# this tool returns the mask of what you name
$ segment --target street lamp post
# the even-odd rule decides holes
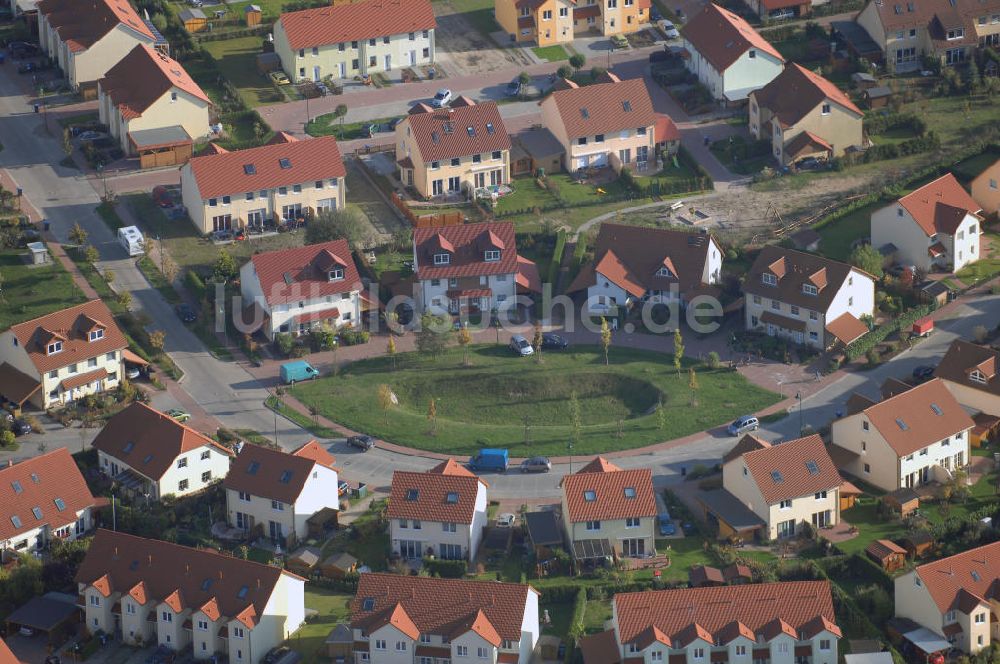
[[[569,474],[573,475],[573,456],[572,452],[574,446],[571,440],[567,442],[567,448],[569,459],[570,466],[569,470]]]
[[[801,436],[803,430],[802,399],[801,392],[796,392],[795,398],[798,402],[799,420],[799,436]]]

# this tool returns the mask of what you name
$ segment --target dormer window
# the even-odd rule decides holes
[[[47,347],[47,355],[52,355],[60,352],[63,350],[63,346],[62,341],[54,341],[49,343]]]
[[[656,275],[662,277],[672,277],[674,276],[670,269],[664,266],[658,269]]]
[[[344,279],[344,270],[341,268],[334,268],[328,271],[328,281],[336,281]]]
[[[803,284],[802,288],[802,292],[805,294],[814,296],[818,294],[818,290],[816,286],[811,284]]]
[[[769,273],[762,273],[762,282],[766,285],[772,286],[776,286],[778,281],[776,275]]]
[[[433,261],[435,265],[450,265],[450,255],[447,253],[438,253],[434,255]]]
[[[93,342],[102,339],[104,336],[104,330],[100,328],[89,331],[89,341]]]
[[[484,260],[487,262],[495,262],[500,260],[501,251],[497,250],[493,249],[494,250],[486,250],[484,253]]]

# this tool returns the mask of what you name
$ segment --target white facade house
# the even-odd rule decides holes
[[[156,501],[166,495],[182,496],[196,493],[225,477],[229,470],[233,452],[207,436],[140,402],[135,402],[109,419],[91,445],[97,450],[99,469],[135,498],[142,497]]]
[[[195,660],[227,659],[234,664],[259,664],[268,652],[290,637],[305,622],[304,579],[280,569],[205,549],[196,549],[106,530],[98,530],[76,575],[87,632],[119,635],[124,643],[134,646],[163,646],[178,653],[188,649]]]
[[[898,263],[912,266],[927,271],[938,269],[952,272],[980,259],[980,207],[958,182],[953,174],[949,173],[871,214],[871,242],[885,255],[893,256]]]
[[[273,340],[276,333],[304,334],[321,325],[327,325],[333,329],[360,325],[362,312],[368,304],[362,292],[363,286],[347,241],[342,239],[296,248],[257,253],[240,269],[240,282],[244,308],[254,307],[251,321],[244,321],[253,330],[260,329],[268,339]]]
[[[250,537],[267,537],[289,549],[308,537],[308,519],[325,508],[339,510],[338,484],[339,480],[338,470],[334,465],[334,457],[315,441],[311,441],[290,453],[255,445],[243,445],[223,483],[225,489],[229,525],[242,530]]]
[[[353,664],[418,664],[462,661],[519,664],[531,664],[540,633],[538,592],[526,584],[505,583],[409,576],[381,573],[363,573],[360,578],[357,592],[350,605],[351,624],[354,634]]]
[[[387,514],[390,530],[390,546],[404,559],[418,559],[428,555],[443,559],[457,559],[474,560],[487,523],[487,483],[450,459],[425,472],[394,471]]]
[[[686,63],[687,68],[710,92],[714,99],[727,104],[740,103],[746,100],[750,92],[762,88],[782,72],[785,60],[777,50],[741,17],[710,2],[683,27],[682,32],[690,57]]]

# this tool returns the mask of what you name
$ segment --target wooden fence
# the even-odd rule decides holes
[[[391,195],[390,199],[392,203],[404,216],[411,224],[415,228],[422,228],[439,226],[460,225],[464,223],[465,215],[460,211],[445,212],[417,215],[409,205],[394,192]]]

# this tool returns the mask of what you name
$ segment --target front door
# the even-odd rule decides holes
[[[412,66],[417,64],[417,59],[416,50],[410,50],[409,53],[409,64]]]
[[[822,528],[831,525],[831,512],[828,510],[819,512],[812,514],[812,525],[818,528]]]
[[[321,68],[318,66],[314,66],[313,71],[313,81],[318,83],[321,79]]]
[[[282,526],[281,524],[273,521],[269,521],[269,534],[270,538],[274,541],[279,541],[283,539]]]
[[[400,540],[400,556],[405,560],[410,560],[420,558],[422,553],[422,547],[420,541]]]
[[[384,56],[385,70],[387,72],[392,69],[391,64],[391,56],[392,55],[388,54]]]
[[[491,170],[490,175],[491,185],[496,186],[502,184],[502,170]]]

